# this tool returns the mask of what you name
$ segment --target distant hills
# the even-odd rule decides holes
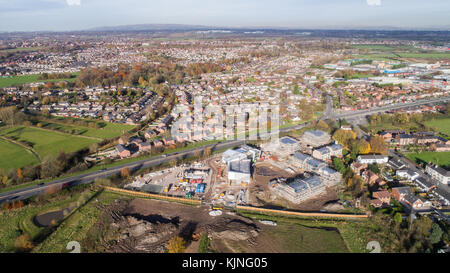
[[[138,24],[134,25],[109,26],[98,27],[85,30],[88,31],[179,31],[200,30],[205,30],[212,29],[212,27],[197,25],[173,24]]]
[[[390,26],[381,26],[377,27],[371,26],[337,26],[309,28],[293,27],[281,27],[267,26],[263,27],[259,26],[249,27],[234,27],[212,26],[181,24],[136,24],[134,25],[106,26],[87,29],[83,31],[98,31],[102,32],[107,31],[121,31],[119,32],[128,31],[187,31],[210,30],[215,30],[219,29],[226,30],[259,30],[263,29],[278,30],[301,30],[305,29],[314,30],[356,30],[379,31],[450,31],[450,26],[414,28],[416,29]]]

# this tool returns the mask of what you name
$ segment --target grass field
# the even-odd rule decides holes
[[[443,60],[450,59],[450,53],[439,52],[437,53],[427,53],[405,52],[400,52],[395,54],[391,53],[370,54],[356,55],[355,58],[364,59],[374,60],[389,61],[395,59],[395,60],[402,59],[422,59]]]
[[[56,119],[55,122],[42,122],[42,128],[60,131],[68,132],[72,132],[74,134],[92,137],[104,139],[109,139],[120,136],[124,133],[134,128],[136,126],[132,125],[120,124],[115,123],[101,122],[107,125],[99,129],[95,128],[91,128],[77,125],[59,123]]]
[[[46,47],[28,47],[24,48],[20,47],[20,48],[2,49],[0,49],[0,53],[10,53],[19,52],[34,51],[43,49]]]
[[[91,144],[99,142],[98,140],[81,137],[72,135],[49,131],[31,127],[19,126],[15,126],[7,128],[0,131],[0,134],[13,139],[26,143],[33,148],[33,149],[42,159],[46,156],[52,154],[56,155],[59,151],[70,152],[74,152],[87,147]]]
[[[450,166],[450,152],[421,152],[417,153],[410,153],[406,154],[406,157],[413,161],[417,163],[423,163],[423,162],[427,163],[431,161],[432,162],[440,166],[446,167],[449,168]]]
[[[20,168],[31,164],[35,164],[39,163],[38,159],[30,152],[25,149],[25,148],[13,143],[7,141],[0,138],[0,168],[7,172],[12,168]]]
[[[95,165],[89,169],[82,171],[72,173],[63,175],[57,178],[56,179],[60,179],[70,177],[87,173],[99,170],[104,168],[108,168],[120,165],[122,164],[134,162],[145,159],[151,159],[160,155],[144,155],[142,156],[129,158],[121,160],[108,164],[101,164]],[[56,178],[48,178],[41,180],[36,180],[32,182],[11,186],[6,188],[0,189],[0,193],[19,189],[35,185],[39,183],[46,183],[54,181]],[[201,145],[206,145],[215,143],[220,141],[216,140],[212,140],[210,141],[192,143],[185,147],[168,150],[165,150],[163,154],[165,154],[184,151]],[[213,154],[224,152],[227,149],[218,149],[213,151]],[[167,164],[159,165],[160,166],[168,166],[168,162]],[[188,157],[187,160],[192,157]]]
[[[438,52],[434,53],[398,53],[399,56],[403,58],[425,59],[437,59],[441,60],[446,59],[450,59],[450,53]]]
[[[438,131],[448,136],[450,136],[450,118],[445,118],[443,119],[436,119],[425,122],[426,125],[436,129]]]
[[[65,79],[56,79],[44,80],[40,80],[37,78],[41,75],[37,74],[32,74],[34,75],[24,75],[8,77],[0,77],[0,88],[4,87],[20,85],[28,83],[37,82],[47,82],[51,81],[54,82],[63,81],[67,81],[72,82],[76,80],[76,77]],[[80,73],[75,73],[72,75],[77,75]]]
[[[277,222],[278,226],[282,224],[292,224],[297,226],[301,226],[305,235],[307,234],[313,237],[307,239],[303,235],[303,240],[306,244],[302,247],[304,252],[308,252],[307,250],[315,249],[322,252],[348,252],[359,253],[368,252],[365,248],[369,239],[365,238],[364,231],[367,221],[339,221],[324,219],[309,219],[298,217],[290,217],[267,215],[243,211],[238,211],[238,213],[244,216],[260,220],[271,220]],[[289,229],[285,231],[284,240],[289,239],[289,236],[295,236],[295,233],[289,234]],[[290,238],[298,241],[298,236],[295,238]],[[292,247],[298,250],[297,246],[293,245]],[[320,230],[322,232],[315,233],[316,230]],[[319,237],[326,238],[323,240]],[[339,232],[335,232],[336,228]],[[288,245],[290,243],[285,241]]]
[[[382,51],[392,51],[396,48],[389,46],[385,45],[373,44],[356,44],[351,46],[354,48],[361,49],[368,49]]]

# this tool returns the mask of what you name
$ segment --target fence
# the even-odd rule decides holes
[[[153,194],[134,191],[128,190],[112,187],[104,186],[104,189],[108,191],[116,192],[120,193],[125,194],[136,196],[144,197],[162,200],[176,202],[186,203],[196,205],[201,205],[201,201],[199,200],[195,200],[186,198],[178,197],[168,196],[157,194]]]
[[[240,210],[255,211],[253,212],[268,213],[282,215],[298,216],[307,217],[324,217],[333,218],[354,219],[363,219],[368,218],[368,215],[344,214],[323,213],[319,213],[311,212],[313,213],[301,212],[289,211],[270,209],[260,208],[245,206],[236,206],[236,209]]]

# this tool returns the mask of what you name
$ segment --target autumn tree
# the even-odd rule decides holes
[[[121,177],[124,178],[129,177],[130,175],[130,171],[128,167],[124,167],[126,168],[122,168],[121,171]]]
[[[175,159],[173,159],[169,161],[169,166],[172,167],[172,168],[176,166],[177,162]]]
[[[178,236],[176,236],[169,240],[169,242],[167,248],[169,253],[182,253],[185,251],[186,247],[186,243],[184,239]]]
[[[352,150],[354,152],[357,154],[366,154],[370,153],[371,150],[369,142],[363,139],[359,139],[353,143]]]
[[[17,170],[17,178],[20,180],[24,179],[23,178],[22,170],[19,168]]]
[[[206,158],[210,156],[211,154],[211,147],[206,147],[203,152],[204,159],[205,158]]]
[[[89,147],[90,154],[91,153],[97,153],[99,148],[99,147],[98,143],[92,143]]]
[[[0,120],[4,123],[8,125],[17,125],[22,123],[25,119],[25,114],[17,109],[15,106],[10,107],[0,108]]]
[[[328,131],[330,129],[328,124],[322,120],[319,120],[316,125],[316,129],[324,131]]]
[[[380,154],[386,154],[387,152],[387,148],[388,148],[382,137],[378,136],[372,136],[369,142],[371,148],[371,152],[373,153]]]
[[[19,236],[18,236],[15,241],[14,244],[15,247],[18,251],[23,252],[27,252],[31,250],[34,247],[32,242],[28,234],[23,234]]]
[[[349,147],[351,141],[356,139],[356,134],[352,130],[348,130],[338,129],[333,135],[332,137],[335,141],[344,146]]]

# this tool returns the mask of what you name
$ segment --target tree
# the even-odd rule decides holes
[[[368,166],[369,170],[370,170],[375,173],[378,174],[380,173],[380,170],[377,164],[375,163],[373,164],[371,164]]]
[[[336,157],[334,158],[333,159],[333,164],[334,168],[340,172],[340,173],[344,173],[345,169],[345,166],[341,159],[340,159]]]
[[[19,168],[17,170],[17,178],[20,180],[24,179],[23,178],[22,170]]]
[[[395,213],[394,217],[394,221],[398,223],[401,223],[403,221],[402,216],[402,214],[398,212],[396,213]]]
[[[316,129],[324,131],[328,131],[329,129],[329,125],[325,122],[323,120],[319,120],[316,126]]]
[[[410,121],[409,118],[408,114],[404,113],[395,113],[394,116],[394,121],[399,124],[405,124],[409,122]]]
[[[25,114],[17,109],[15,106],[10,107],[0,108],[0,120],[4,122],[5,124],[9,125],[13,125],[21,124],[25,119]]]
[[[186,247],[186,243],[184,239],[178,236],[176,236],[169,240],[168,246],[167,248],[169,253],[182,253],[185,251]]]
[[[90,154],[91,153],[97,153],[98,151],[99,146],[98,143],[92,143],[89,147]]]
[[[54,155],[50,155],[46,157],[45,157],[42,163],[41,164],[41,177],[44,178],[49,178],[56,177],[61,171],[60,167],[62,166],[58,161],[58,160]]]
[[[437,223],[433,223],[432,226],[432,231],[430,237],[430,242],[431,244],[435,244],[439,243],[444,233],[443,231]]]
[[[371,151],[370,146],[370,145],[367,141],[363,139],[359,139],[359,140],[355,142],[353,147],[357,152],[357,154],[367,154]]]
[[[369,116],[369,121],[371,125],[376,125],[380,123],[382,119],[381,120],[381,116],[377,114],[374,114]]]
[[[51,185],[47,187],[44,192],[45,195],[52,195],[58,192],[61,188],[57,185]]]
[[[333,135],[332,137],[335,141],[344,146],[349,147],[351,141],[356,139],[356,133],[351,130],[348,130],[338,129]]]
[[[34,247],[32,242],[28,234],[22,234],[16,238],[14,245],[17,250],[21,252],[27,252],[31,250]]]
[[[211,147],[206,147],[204,150],[203,154],[204,158],[206,158],[210,156],[211,154]]]
[[[176,166],[177,162],[175,159],[173,159],[169,161],[169,166],[172,167],[172,168]]]
[[[121,171],[121,177],[124,178],[129,177],[130,175],[130,171],[128,167],[124,167],[126,168],[122,168]]]
[[[372,136],[369,142],[371,148],[371,152],[373,153],[380,154],[387,154],[387,148],[388,148],[384,140],[381,136]]]

